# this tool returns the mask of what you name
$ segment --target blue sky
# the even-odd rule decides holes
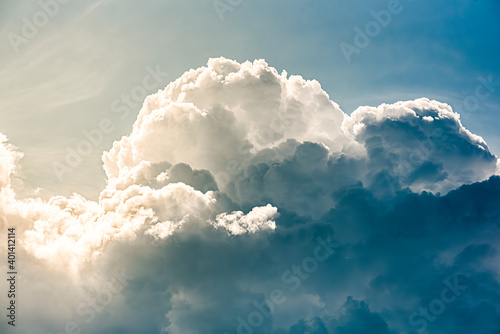
[[[0,328],[1,333],[48,333],[241,334],[438,334],[459,333],[498,334],[500,329],[500,216],[499,137],[497,127],[500,123],[499,2],[492,0],[461,1],[251,0],[117,1],[29,0],[0,4],[0,239],[5,240],[8,228],[16,227],[19,282],[17,328],[9,325],[2,305]],[[0,256],[8,253],[4,243],[0,243]],[[2,259],[0,271],[9,271]],[[9,288],[2,279],[1,292]]]

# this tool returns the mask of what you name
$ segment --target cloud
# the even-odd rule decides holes
[[[8,138],[4,135],[0,133],[0,161],[3,161],[0,165],[0,189],[3,190],[9,187],[11,183],[10,178],[15,172],[17,162],[22,156],[20,153],[16,152],[14,147],[8,143]]]
[[[294,76],[287,78],[285,72],[280,75],[263,61],[248,62],[241,64],[223,58],[210,60],[207,67],[187,72],[164,90],[150,96],[146,100],[130,135],[115,143],[112,150],[105,154],[105,167],[108,177],[113,178],[144,160],[155,162],[166,160],[171,163],[183,162],[197,169],[209,169],[221,181],[220,173],[224,173],[229,163],[242,161],[266,148],[271,148],[291,138],[303,141],[324,142],[328,147],[338,149],[342,146],[341,124],[345,115],[320,87],[319,83]]]
[[[261,60],[241,64],[224,58],[210,59],[206,67],[188,71],[161,91],[146,98],[130,134],[121,138],[102,156],[108,183],[95,202],[75,193],[72,197],[55,196],[46,202],[38,198],[17,198],[12,181],[20,154],[2,137],[0,147],[1,235],[8,226],[16,225],[23,262],[34,275],[26,275],[22,301],[32,306],[27,314],[34,322],[24,322],[19,326],[27,332],[34,331],[30,324],[42,323],[41,330],[60,331],[70,320],[89,333],[286,333],[383,333],[416,332],[425,325],[430,334],[464,328],[461,314],[468,314],[469,333],[480,327],[490,334],[500,329],[498,250],[500,177],[495,176],[497,161],[482,138],[463,128],[458,115],[448,105],[425,98],[376,107],[360,107],[350,116],[343,113],[316,82],[278,72]],[[453,277],[461,277],[459,287],[466,286],[442,312],[426,319],[418,312],[423,307],[434,311]],[[36,311],[52,293],[52,306]],[[108,283],[124,281],[118,293]],[[329,255],[323,261],[315,259],[323,253]],[[126,268],[125,273],[116,274],[115,268]],[[32,287],[29,277],[38,277]],[[327,244],[335,242],[334,252]]]
[[[372,313],[366,303],[354,300],[353,298],[349,297],[340,312],[338,323],[334,332],[340,334],[348,333],[350,334],[371,332],[383,334],[384,333],[389,333],[388,324],[378,315]]]
[[[259,230],[264,229],[269,229],[274,230],[276,227],[275,223],[272,219],[277,216],[277,209],[269,204],[264,207],[255,207],[246,215],[241,211],[235,211],[230,214],[224,213],[217,215],[214,226],[218,227],[222,227],[228,230],[229,234],[236,235],[247,233],[254,233]]]
[[[384,104],[376,108],[370,107],[359,107],[344,124],[344,129],[350,134],[356,138],[357,142],[363,143],[370,160],[369,167],[371,171],[385,170],[393,177],[398,179],[402,187],[409,187],[415,191],[447,192],[462,184],[482,180],[495,173],[497,158],[489,152],[488,146],[483,139],[464,128],[460,121],[460,115],[454,112],[449,105],[425,99],[420,99],[413,101],[399,102],[392,105]]]

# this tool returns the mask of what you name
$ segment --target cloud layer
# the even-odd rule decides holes
[[[320,83],[278,72],[261,60],[241,64],[224,58],[210,59],[206,67],[189,71],[163,89],[145,100],[130,134],[120,139],[102,156],[108,182],[97,203],[75,193],[71,198],[56,196],[47,201],[36,198],[18,198],[12,182],[20,156],[2,135],[0,142],[0,234],[5,235],[7,227],[16,226],[25,276],[23,298],[30,321],[22,321],[19,326],[28,333],[34,329],[61,332],[69,322],[90,333],[330,333],[334,334],[422,332],[424,328],[430,333],[496,333],[500,330],[498,244],[500,177],[493,176],[497,171],[497,158],[491,154],[485,141],[462,126],[459,115],[444,103],[423,99],[359,108],[349,116],[321,89]],[[41,307],[50,299],[51,307]]]

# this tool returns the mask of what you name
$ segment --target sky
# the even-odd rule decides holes
[[[1,332],[92,333],[235,333],[310,334],[497,333],[500,329],[499,204],[500,102],[499,25],[500,2],[492,0],[460,1],[369,1],[282,0],[116,1],[32,0],[0,3],[0,236],[7,241],[9,228],[16,227],[18,267],[17,326],[11,326],[2,303]],[[1,242],[1,256],[7,258],[7,242]],[[0,265],[7,279],[7,263]],[[10,290],[5,279],[0,288]]]

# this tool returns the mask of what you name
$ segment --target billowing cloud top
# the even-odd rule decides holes
[[[484,331],[471,330],[467,332],[496,333],[500,327],[497,255],[494,246],[498,238],[498,209],[494,204],[500,197],[500,181],[496,176],[497,158],[491,154],[485,141],[462,126],[459,116],[448,105],[425,98],[376,107],[361,107],[348,116],[332,101],[317,82],[278,72],[261,60],[241,64],[224,58],[210,59],[206,67],[189,71],[163,89],[145,100],[130,134],[120,139],[102,156],[108,183],[96,203],[76,194],[69,198],[57,196],[46,201],[36,198],[18,199],[10,180],[21,155],[0,136],[0,232],[4,237],[7,227],[16,226],[24,263],[35,276],[25,276],[30,303],[26,313],[33,319],[20,325],[30,332],[37,320],[50,332],[72,321],[89,332],[124,333],[390,333],[418,331],[425,325],[430,334],[465,328],[460,313],[472,314],[470,322],[487,323]],[[135,278],[106,310],[85,310],[86,301],[109,281],[111,266],[120,264]],[[435,321],[419,313],[419,307],[428,305],[457,276],[465,280],[470,292],[446,305],[446,312]],[[39,308],[49,295],[53,301],[51,308]]]

